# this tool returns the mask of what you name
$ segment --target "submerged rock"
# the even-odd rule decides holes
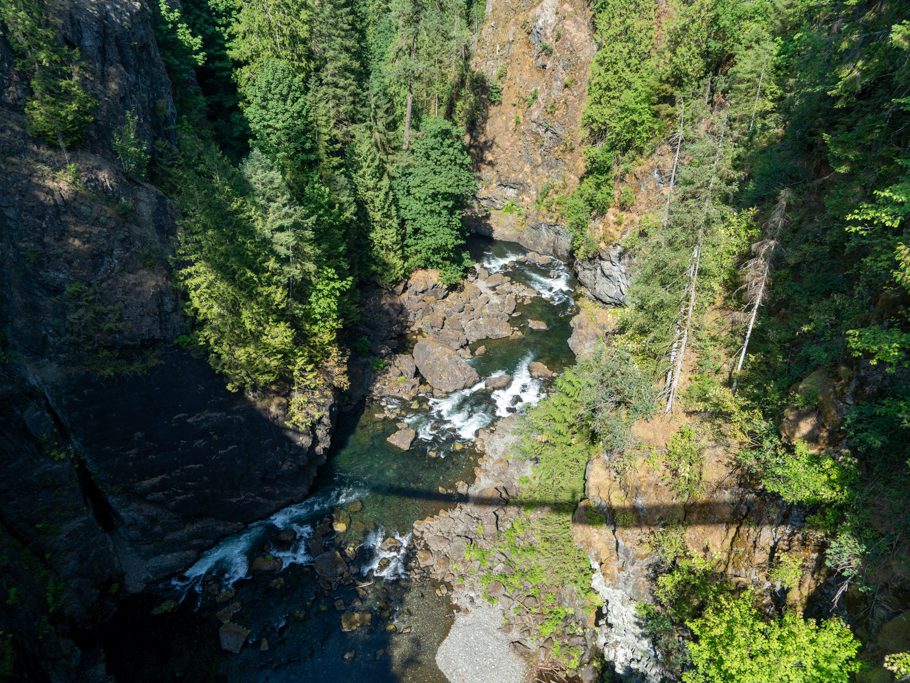
[[[404,428],[397,431],[387,438],[387,442],[402,450],[408,450],[416,437],[416,430],[408,428]]]
[[[479,381],[479,375],[471,366],[452,349],[433,339],[422,339],[415,345],[413,356],[417,367],[421,374],[433,388],[445,392],[451,392],[466,388]]]
[[[350,632],[366,626],[370,626],[372,621],[372,613],[368,611],[351,611],[343,614],[341,618],[341,629],[345,632]]]
[[[548,326],[546,322],[538,320],[529,319],[527,324],[529,329],[536,330],[547,330]]]

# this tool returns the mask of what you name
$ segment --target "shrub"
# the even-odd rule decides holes
[[[767,621],[754,605],[752,592],[742,594],[721,596],[708,607],[703,616],[688,623],[697,641],[688,646],[694,669],[683,674],[683,681],[687,683],[708,683],[734,681],[738,683],[763,683],[770,681],[809,683],[826,683],[847,682],[859,667],[856,657],[860,645],[846,625],[836,617],[819,623],[788,612],[781,618]]]
[[[114,132],[112,142],[114,151],[125,172],[142,180],[146,177],[149,160],[149,154],[138,133],[138,118],[135,113],[129,112],[126,116],[126,122],[120,129]]]

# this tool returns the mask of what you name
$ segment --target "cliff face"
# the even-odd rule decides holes
[[[472,64],[501,94],[501,102],[490,106],[485,127],[474,147],[479,177],[478,213],[472,229],[505,240],[516,241],[533,250],[565,257],[570,253],[571,240],[555,214],[545,208],[546,200],[573,188],[584,169],[581,117],[586,97],[588,71],[595,47],[589,7],[580,0],[508,0],[488,4],[486,19],[477,40]]]
[[[79,149],[65,153],[32,139],[25,131],[23,111],[27,90],[15,68],[9,47],[0,36],[0,349],[0,444],[3,452],[0,503],[0,591],[6,599],[0,606],[0,625],[5,653],[12,647],[17,674],[40,668],[58,680],[94,679],[103,672],[99,657],[73,644],[112,610],[116,597],[177,573],[220,538],[304,496],[326,451],[333,407],[306,433],[281,428],[280,400],[273,411],[230,392],[204,359],[173,343],[189,328],[170,274],[177,213],[172,203],[152,185],[126,177],[110,152],[112,136],[132,111],[138,118],[140,136],[150,149],[155,138],[169,138],[175,121],[172,89],[155,43],[150,6],[145,2],[73,0],[56,5],[56,23],[65,42],[78,48],[86,86],[101,103]]]

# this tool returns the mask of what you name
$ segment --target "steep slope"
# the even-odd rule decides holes
[[[500,239],[518,242],[531,249],[564,257],[569,253],[571,240],[555,213],[546,209],[546,200],[573,188],[584,169],[581,123],[589,65],[595,49],[589,6],[580,0],[507,1],[488,4],[488,12],[474,49],[472,68],[484,74],[501,100],[491,105],[483,132],[475,142],[475,159],[479,176],[478,207],[472,226],[475,231]]]
[[[309,433],[293,432],[282,427],[283,401],[275,397],[258,405],[225,389],[225,382],[203,359],[173,342],[190,329],[170,274],[177,210],[154,186],[125,175],[112,151],[112,138],[132,113],[143,147],[172,136],[175,117],[171,87],[156,45],[149,3],[76,0],[57,4],[53,20],[65,42],[78,48],[84,85],[100,102],[80,149],[64,152],[27,135],[23,113],[27,92],[5,38],[0,37],[0,255],[0,317],[3,362],[0,366],[0,440],[4,454],[0,522],[4,600],[0,613],[5,658],[19,675],[40,668],[61,680],[98,678],[94,655],[78,652],[79,633],[106,616],[119,593],[138,590],[183,569],[219,538],[303,496],[324,456],[331,425],[331,405]]]

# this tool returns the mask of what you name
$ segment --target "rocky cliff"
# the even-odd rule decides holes
[[[67,153],[34,140],[25,131],[23,111],[27,90],[14,65],[9,45],[0,37],[0,322],[2,326],[0,376],[0,441],[4,452],[0,520],[3,657],[11,659],[17,675],[41,668],[55,680],[89,680],[102,675],[98,657],[76,645],[81,634],[106,616],[117,597],[179,572],[219,538],[304,496],[327,447],[333,412],[328,404],[321,419],[307,432],[293,432],[281,427],[281,400],[254,402],[230,391],[202,357],[174,343],[189,327],[169,271],[177,214],[174,205],[152,185],[125,176],[111,152],[112,137],[130,112],[137,116],[139,135],[149,150],[155,138],[169,138],[176,120],[171,87],[155,42],[149,3],[72,0],[55,4],[52,19],[63,41],[78,48],[85,86],[101,103],[80,147]]]
[[[474,143],[479,182],[477,214],[472,224],[474,231],[517,242],[533,250],[566,258],[572,242],[556,213],[546,208],[546,200],[573,188],[584,169],[581,118],[585,100],[589,65],[595,50],[590,10],[583,0],[510,0],[487,4],[487,13],[474,50],[472,68],[484,74],[501,101],[491,104],[483,131]]]

